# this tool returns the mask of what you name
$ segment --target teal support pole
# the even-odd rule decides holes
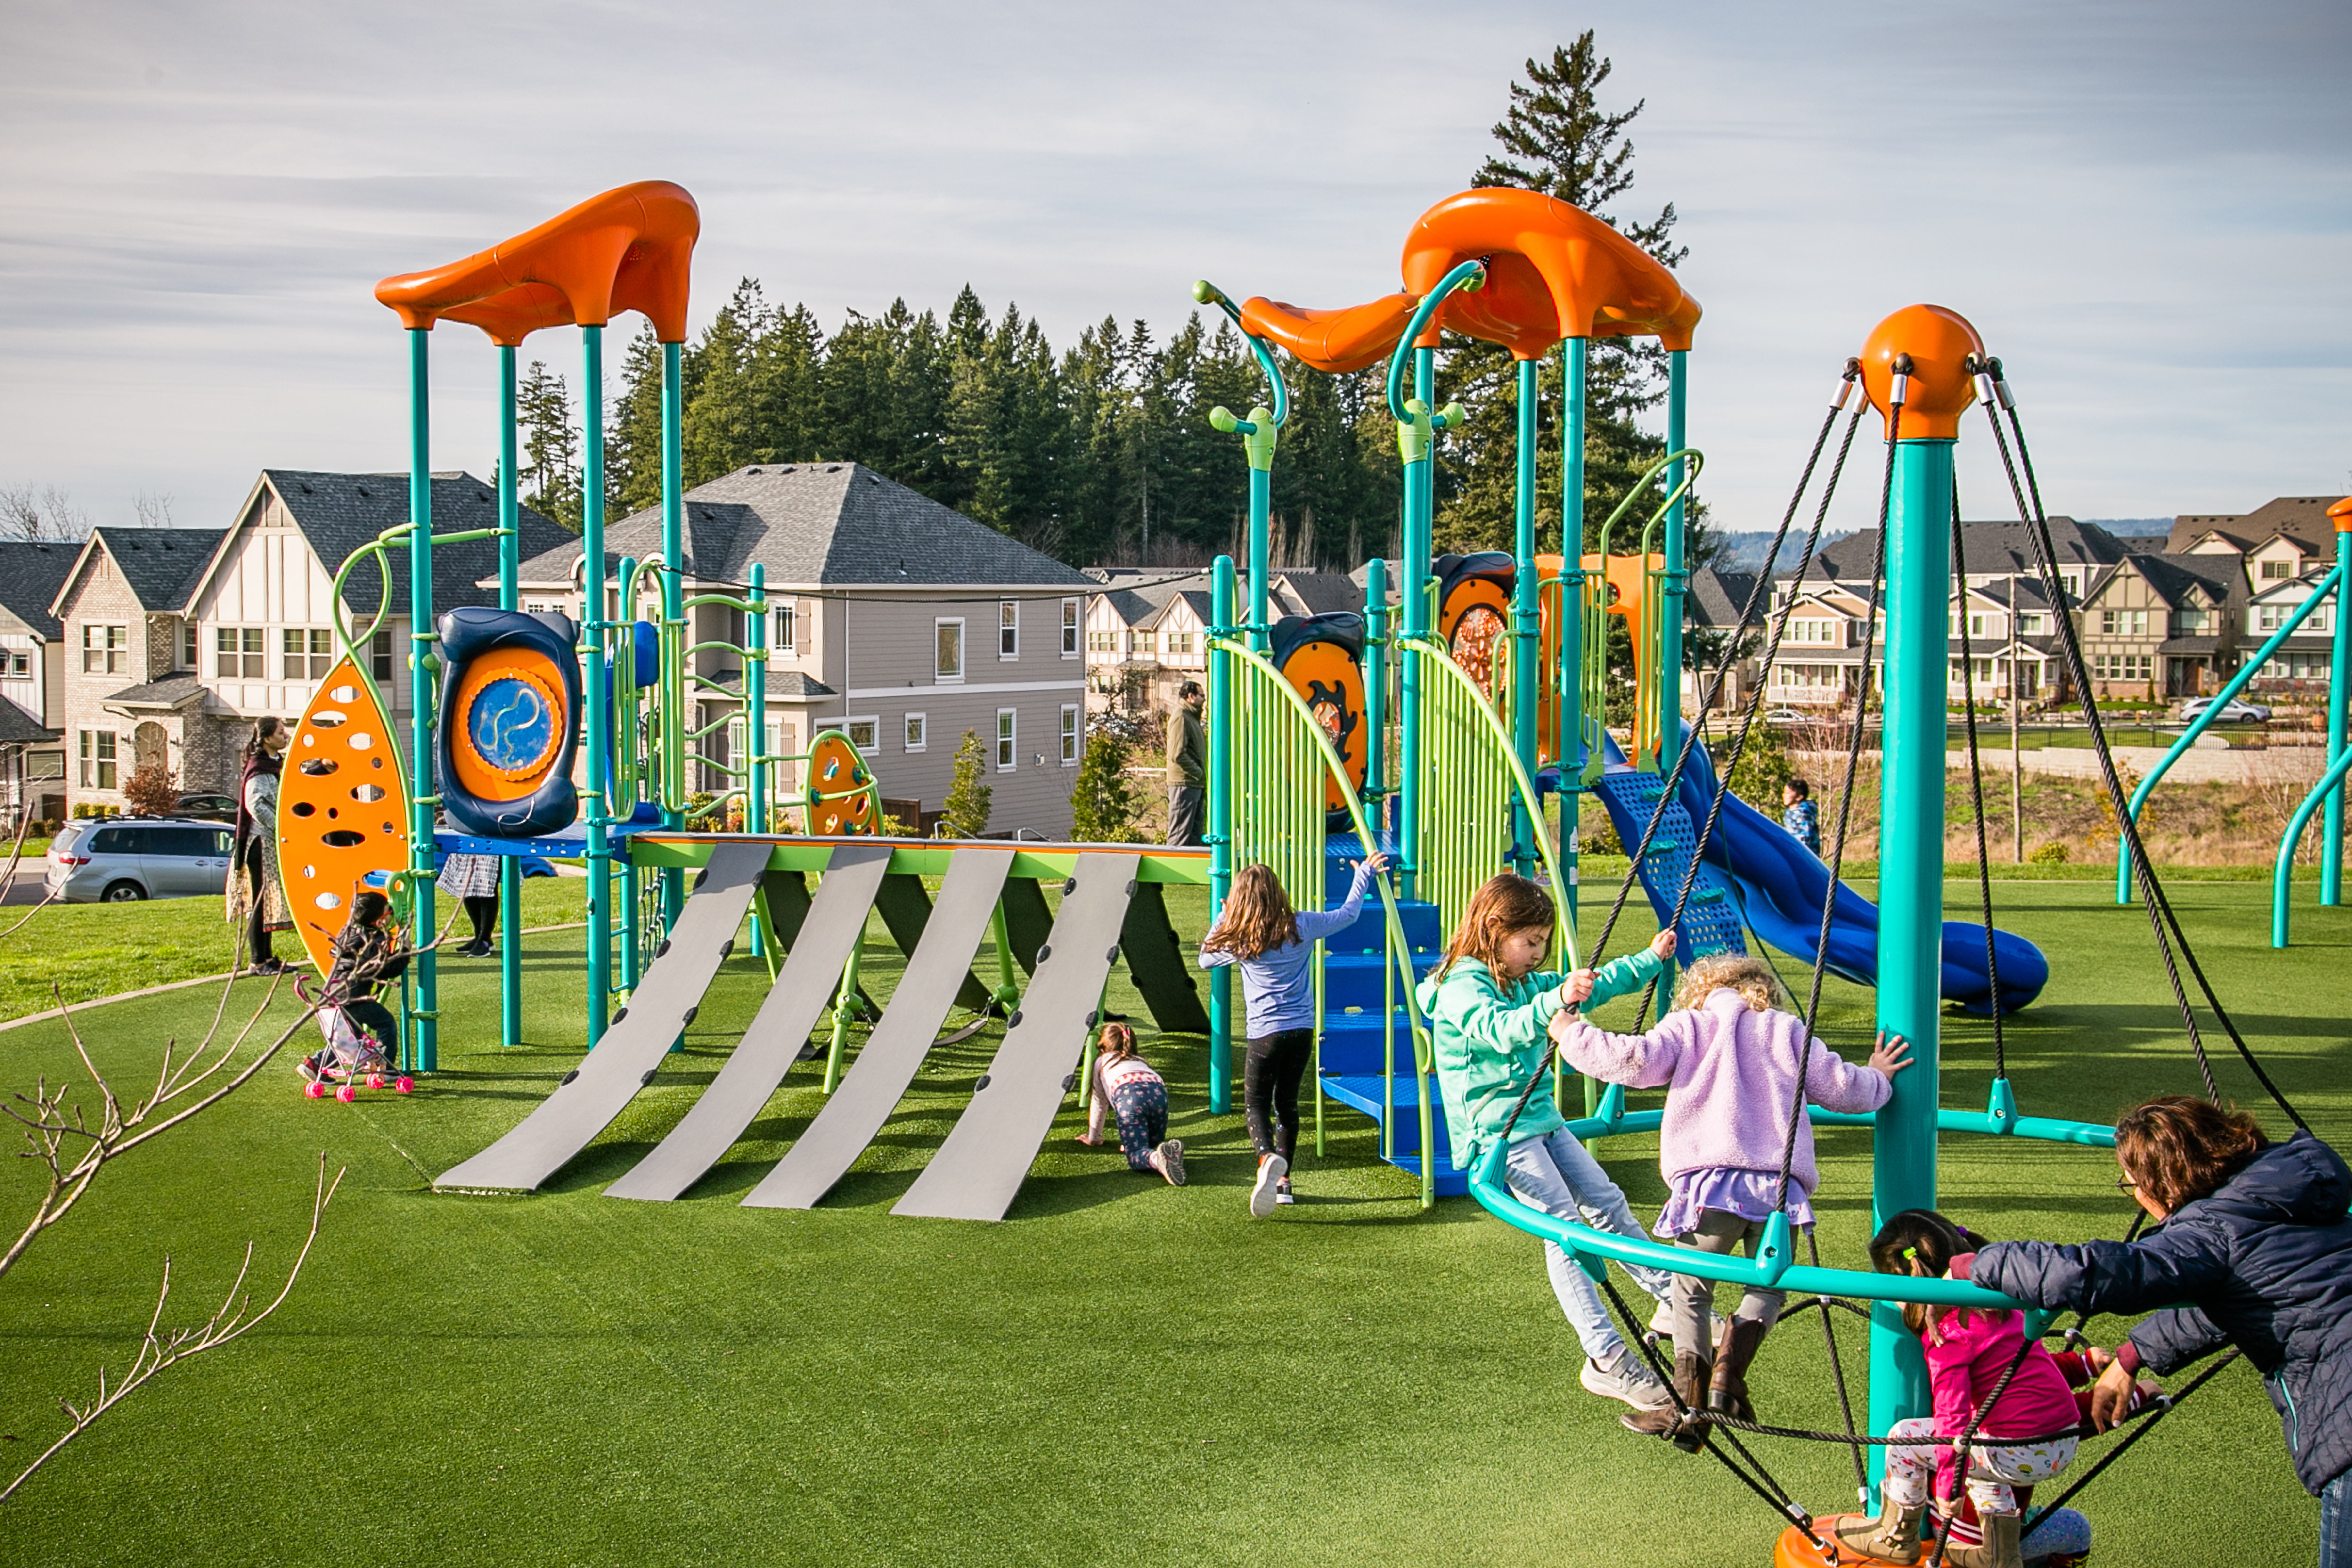
[[[1559,757],[1560,866],[1568,885],[1560,891],[1571,931],[1576,928],[1580,877],[1579,854],[1583,730],[1581,668],[1582,643],[1585,457],[1589,339],[1572,338],[1563,342],[1561,542],[1563,574],[1560,625]]]
[[[517,354],[514,344],[499,345],[500,405],[499,420],[500,448],[498,491],[499,608],[511,611],[518,607],[519,546]],[[521,1045],[521,973],[522,880],[520,857],[499,857],[499,896],[500,1040],[503,1047]]]
[[[1898,441],[1886,545],[1885,659],[1882,695],[1884,772],[1880,835],[1880,923],[1876,1025],[1910,1041],[1914,1065],[1894,1076],[1892,1097],[1874,1117],[1873,1230],[1895,1212],[1936,1206],[1946,734],[1947,637],[1955,442],[1939,438]],[[1892,1422],[1924,1413],[1930,1405],[1920,1342],[1903,1328],[1898,1306],[1878,1302],[1872,1312],[1868,1431],[1885,1432]],[[1883,1449],[1873,1452],[1873,1484],[1883,1471]]]
[[[1232,845],[1232,752],[1234,744],[1230,658],[1213,643],[1207,652],[1208,696],[1207,838],[1212,850],[1209,918],[1213,926],[1230,889],[1234,873]],[[1230,1111],[1233,1020],[1232,966],[1225,964],[1210,972],[1210,1013],[1209,1109],[1213,1115]],[[1234,562],[1222,554],[1213,564],[1211,638],[1232,634],[1234,602]]]
[[[1261,654],[1270,651],[1269,571],[1268,544],[1270,495],[1270,471],[1253,463],[1248,471],[1248,647]]]
[[[767,602],[764,591],[764,564],[754,562],[751,567],[746,617],[746,755],[740,761],[745,769],[745,827],[751,834],[766,834],[770,827],[765,747],[767,710]],[[755,918],[751,922],[750,943],[752,956],[765,958],[764,921]]]
[[[2327,756],[2331,768],[2346,754],[2347,702],[2352,702],[2352,624],[2345,614],[2343,584],[2352,579],[2352,516],[2337,517],[2336,571],[2338,585],[2334,618],[2327,721]],[[2326,796],[2320,851],[2320,904],[2332,907],[2340,905],[2346,795],[2340,782]]]
[[[432,521],[429,390],[429,328],[410,329],[410,652],[412,728],[411,868],[414,873],[414,942],[429,945],[436,928],[435,889],[435,834],[438,791],[433,762],[437,635],[432,597]],[[429,1072],[437,1068],[437,956],[429,946],[416,957],[414,1060],[417,1071]]]
[[[2298,805],[2283,835],[2274,865],[2272,946],[2281,950],[2289,945],[2290,891],[2293,862],[2300,839],[2315,810],[2325,799],[2331,798],[2342,789],[2347,771],[2352,771],[2352,749],[2336,757],[2312,792]]]
[[[681,343],[662,343],[663,371],[661,412],[662,527],[663,569],[659,579],[663,617],[669,622],[681,616],[683,531]],[[659,872],[662,926],[666,935],[682,910],[684,892],[683,870],[669,867]],[[675,830],[684,827],[684,813],[665,805],[661,818],[664,827]],[[664,673],[666,679],[684,680],[684,671]],[[681,692],[677,710],[685,712],[688,707]],[[664,737],[667,743],[684,744],[682,738]],[[696,639],[688,635],[681,642],[689,648]]]
[[[1389,631],[1386,562],[1376,556],[1366,563],[1364,680],[1365,692],[1366,782],[1363,796],[1376,836],[1390,818],[1381,803],[1385,791],[1385,729],[1387,722],[1387,642]],[[1365,846],[1368,852],[1377,846]]]
[[[640,981],[643,965],[641,876],[633,860],[624,854],[616,878],[620,889],[620,950],[614,990],[622,994],[633,994]],[[612,732],[617,754],[621,737],[620,725],[625,721],[634,727],[635,706],[632,702],[626,721],[616,716],[623,704],[618,689],[622,671],[629,671],[627,679],[635,686],[635,645],[631,614],[618,616],[623,630],[610,644],[614,656],[610,662],[613,684],[608,689],[608,710],[615,710]],[[640,749],[632,747],[635,771],[624,775],[615,763],[608,766],[609,784],[618,799],[613,816],[632,816],[645,762]],[[636,581],[636,559],[624,554],[615,564],[614,584],[633,586]]]
[[[1688,578],[1685,546],[1686,497],[1677,494],[1666,520],[1664,542],[1664,571],[1657,679],[1662,684],[1659,699],[1661,752],[1655,764],[1662,773],[1668,766],[1665,756],[1679,752],[1685,603]],[[1671,453],[1686,449],[1686,405],[1688,351],[1670,351],[1667,405],[1667,447]],[[1677,492],[1685,481],[1686,459],[1677,459],[1671,468],[1668,483]]]
[[[1538,710],[1539,621],[1535,519],[1540,363],[1535,359],[1517,361],[1517,438],[1515,488],[1515,574],[1511,656],[1514,745],[1523,769],[1532,777],[1537,768],[1537,718]],[[1528,806],[1514,795],[1512,805],[1515,868],[1521,875],[1530,874],[1536,862],[1533,836],[1541,826],[1528,816]]]
[[[1423,696],[1420,660],[1414,656],[1412,640],[1431,632],[1428,599],[1432,554],[1430,513],[1432,445],[1428,410],[1433,384],[1433,351],[1416,347],[1412,355],[1414,393],[1411,424],[1400,424],[1403,520],[1400,570],[1402,638],[1401,742],[1396,832],[1401,887],[1405,899],[1417,899],[1423,749],[1422,731]]]
[[[607,595],[604,537],[604,521],[601,325],[583,326],[583,545],[584,602],[582,631],[586,668],[587,817],[586,847],[588,894],[586,1045],[593,1049],[607,1027],[611,998],[612,907],[612,854],[608,830],[614,809],[613,715],[604,637],[611,616]]]

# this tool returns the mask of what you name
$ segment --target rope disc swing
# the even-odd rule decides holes
[[[1785,1206],[1801,1119],[1809,1114],[1802,1090],[1819,1016],[1864,723],[1871,654],[1885,583],[1895,458],[1911,361],[1896,354],[1887,406],[1887,455],[1860,665],[1822,917],[1802,1016],[1806,1028],[1777,1186],[1777,1208],[1748,1259],[1601,1231],[1533,1208],[1510,1191],[1502,1174],[1511,1131],[1559,1052],[1549,1045],[1469,1187],[1482,1205],[1507,1224],[1560,1247],[1598,1283],[1624,1331],[1667,1390],[1678,1420],[1667,1436],[1690,1451],[1706,1450],[1788,1524],[1781,1561],[1851,1562],[1738,1435],[1845,1445],[1852,1454],[1858,1497],[1869,1507],[1864,1448],[1920,1442],[1858,1432],[1833,1327],[1838,1310],[1868,1319],[1867,1302],[1885,1301],[2026,1311],[2025,1344],[1954,1440],[1963,1477],[1981,1423],[2041,1339],[2055,1332],[2070,1346],[2081,1341],[2089,1314],[2061,1329],[2011,1297],[1963,1281],[1821,1267],[1811,1226],[1805,1228],[1807,1263],[1797,1265]],[[1782,1313],[1819,1310],[1843,1430],[1833,1432],[1772,1425],[1687,1405],[1606,1268],[1608,1260],[1808,1298]],[[2053,607],[2060,645],[2207,1099],[2221,1100],[2187,981],[2262,1088],[2297,1129],[2307,1125],[2260,1064],[2210,982],[2141,843],[2089,683],[2022,427],[1999,359],[1970,357],[1966,365],[1988,417],[2044,595]],[[2112,1148],[2111,1126],[2019,1115],[2008,1077],[1977,727],[1971,703],[1965,721],[1995,1064],[1987,1112],[1937,1111],[1937,1128]],[[1792,593],[1773,616],[1759,665],[1664,925],[1681,922],[1795,606]],[[1586,963],[1597,968],[1740,647],[1736,628],[1711,674],[1696,721],[1685,735]],[[2123,1436],[2067,1488],[2021,1522],[2025,1536],[2076,1496],[2169,1413],[2239,1356],[2233,1348],[2173,1394],[2157,1397],[2108,1430]],[[1851,359],[1736,626],[1752,625],[1830,437],[1862,371]],[[1802,545],[1796,575],[1809,571],[1858,426],[1871,405],[1867,397],[1852,412]],[[1598,1114],[1568,1123],[1579,1139],[1658,1127],[1662,1111],[1625,1112],[1622,1089],[1612,1085]],[[1966,593],[1965,539],[1955,493],[1951,519],[1954,579]],[[2002,1447],[2096,1436],[2084,1425],[2030,1437],[2002,1436]],[[1963,670],[1974,672],[1966,614],[1959,618]],[[1922,1561],[1940,1565],[1948,1540],[1939,1532]],[[1654,978],[1638,1015],[1646,1021],[1658,986]],[[1867,1121],[1812,1111],[1815,1121]],[[2145,1215],[2136,1216],[2123,1239],[2136,1238]]]

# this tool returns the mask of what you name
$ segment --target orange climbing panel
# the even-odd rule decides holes
[[[408,868],[410,797],[387,716],[371,683],[346,655],[320,685],[295,728],[279,786],[278,846],[280,872],[295,927],[309,957],[322,975],[332,966],[332,941],[346,921],[352,901],[373,872],[399,872]]]

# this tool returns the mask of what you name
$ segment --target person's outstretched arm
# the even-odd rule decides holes
[[[1689,1046],[1695,1015],[1685,1012],[1673,1014],[1646,1035],[1620,1035],[1602,1030],[1577,1014],[1562,1012],[1552,1019],[1549,1033],[1559,1047],[1562,1059],[1577,1070],[1605,1081],[1634,1088],[1657,1088],[1672,1082],[1683,1053]]]

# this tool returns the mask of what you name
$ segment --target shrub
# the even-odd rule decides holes
[[[986,832],[992,806],[992,787],[983,782],[988,750],[976,730],[965,731],[953,761],[951,779],[943,802],[943,826],[949,837],[975,838]]]
[[[2051,866],[2067,864],[2071,858],[2067,845],[2063,841],[2053,840],[2038,846],[2028,857],[2029,864]]]
[[[1759,719],[1747,727],[1738,763],[1730,773],[1730,792],[1769,815],[1777,816],[1780,808],[1782,788],[1797,775],[1785,736],[1778,727]]]
[[[1139,840],[1143,802],[1135,784],[1124,775],[1130,753],[1129,727],[1097,720],[1090,728],[1072,796],[1074,839],[1080,842],[1131,843]]]

